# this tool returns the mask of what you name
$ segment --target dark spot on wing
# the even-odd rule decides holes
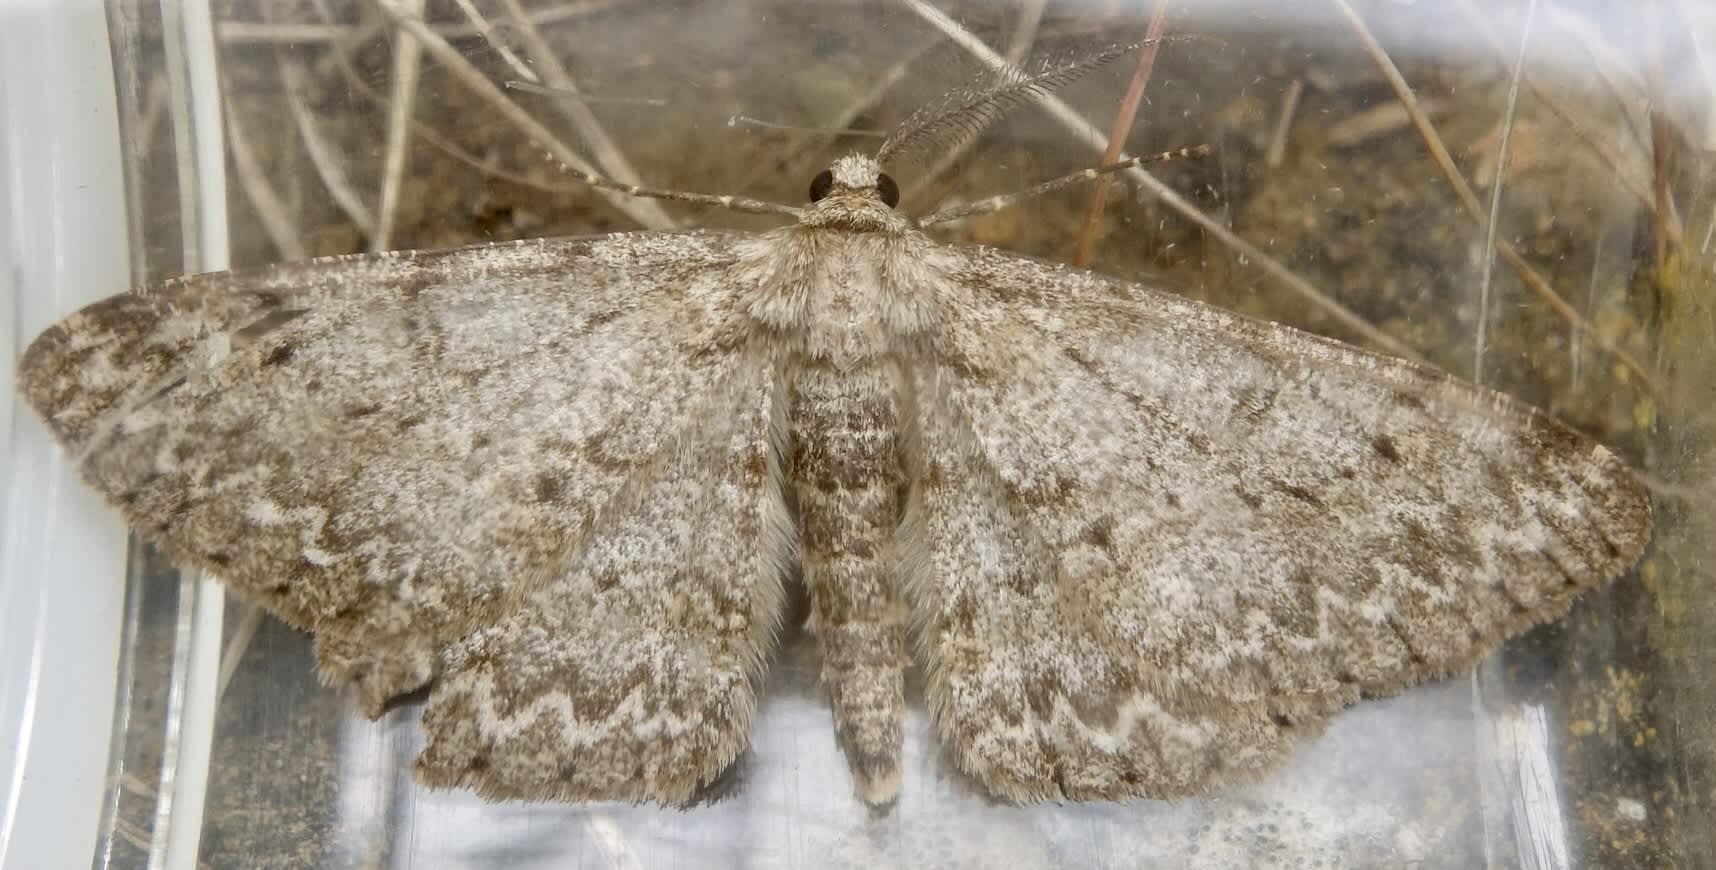
[[[616,571],[611,569],[603,571],[595,576],[593,580],[595,588],[599,591],[608,591],[617,587],[619,583],[619,578]]]
[[[1408,656],[1409,663],[1416,668],[1422,668],[1428,664],[1428,660],[1421,645],[1415,642],[1402,624],[1401,620],[1391,617],[1385,621],[1391,632],[1400,643]]]
[[[284,365],[291,360],[297,347],[289,343],[285,343],[274,348],[265,355],[261,362],[261,367],[266,368]]]
[[[544,472],[537,475],[535,479],[533,488],[535,498],[541,502],[553,502],[558,500],[562,490],[562,485],[559,478],[551,474]]]
[[[1105,383],[1103,373],[1096,364],[1094,360],[1082,351],[1076,348],[1067,348],[1064,352],[1067,357],[1087,373],[1091,375],[1096,379]]]
[[[277,292],[266,290],[258,290],[250,292],[249,297],[258,309],[277,309],[285,303],[285,297]]]
[[[1259,509],[1263,501],[1261,497],[1248,491],[1243,485],[1236,483],[1233,488],[1234,493],[1249,507],[1254,510]]]
[[[1301,568],[1294,572],[1286,585],[1291,601],[1290,606],[1285,607],[1277,620],[1277,624],[1290,633],[1303,638],[1317,638],[1321,633],[1321,627],[1319,623],[1318,590],[1322,585],[1309,569]]]
[[[923,474],[923,483],[926,488],[935,489],[942,487],[947,479],[940,462],[931,462],[926,465]]]
[[[1079,495],[1081,490],[1075,478],[1056,472],[1051,481],[1028,487],[1009,484],[1008,488],[1021,503],[1030,507],[1053,507],[1066,505]]]
[[[1396,405],[1413,410],[1423,410],[1426,406],[1422,397],[1416,393],[1403,390],[1393,392],[1392,399]]]
[[[1095,519],[1086,527],[1081,537],[1082,541],[1102,551],[1112,551],[1114,545],[1113,534],[1115,525],[1113,517],[1104,515]]]
[[[179,376],[163,386],[150,398],[153,400],[161,400],[188,383],[188,378],[184,376]]]
[[[1523,513],[1523,506],[1515,489],[1514,477],[1504,465],[1492,456],[1484,455],[1482,461],[1484,474],[1491,490],[1506,500],[1510,510],[1515,513]]]
[[[1449,536],[1445,541],[1437,537],[1430,528],[1414,517],[1406,516],[1398,518],[1406,545],[1395,552],[1395,557],[1416,576],[1427,584],[1446,587],[1456,561],[1462,571],[1468,566],[1476,568],[1477,562],[1475,550],[1468,540],[1459,535]]]
[[[1621,554],[1621,550],[1608,534],[1599,527],[1597,527],[1598,532],[1597,536],[1603,548],[1604,553],[1607,558],[1611,560],[1618,558]]]
[[[750,451],[741,458],[741,466],[745,474],[752,479],[762,479],[768,475],[768,458],[762,451]]]
[[[1254,421],[1261,421],[1273,407],[1279,395],[1279,388],[1269,387],[1253,387],[1245,392],[1236,404],[1238,409],[1248,418]]]
[[[1515,442],[1521,451],[1526,453],[1551,452],[1563,455],[1576,455],[1584,453],[1588,450],[1586,438],[1540,414],[1532,413],[1526,419],[1525,431],[1515,436]]]
[[[1427,527],[1418,519],[1411,517],[1402,517],[1400,521],[1406,537],[1415,549],[1427,551],[1435,550],[1435,542]]]
[[[1324,504],[1315,494],[1305,487],[1279,480],[1275,480],[1270,483],[1276,490],[1312,506],[1321,508]]]
[[[1372,449],[1383,458],[1391,462],[1398,463],[1402,462],[1402,457],[1393,439],[1385,434],[1374,436],[1371,442]]]
[[[619,309],[606,309],[597,312],[589,316],[586,322],[588,328],[592,330],[611,322],[621,317],[624,312]]]
[[[850,556],[858,559],[869,560],[875,556],[874,544],[870,541],[862,538],[849,538],[844,540],[836,541],[827,549],[831,557]]]

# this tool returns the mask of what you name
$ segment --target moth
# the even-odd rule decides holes
[[[88,480],[177,564],[206,570],[315,639],[319,677],[352,690],[367,716],[427,686],[418,779],[499,799],[686,801],[742,752],[790,583],[804,583],[837,735],[862,800],[885,805],[899,792],[906,669],[922,668],[929,709],[950,758],[994,796],[1017,801],[1179,797],[1266,773],[1345,705],[1467,669],[1508,637],[1563,613],[1575,597],[1632,567],[1650,538],[1651,503],[1637,476],[1612,453],[1526,405],[1436,371],[1122,281],[985,248],[941,245],[895,209],[899,190],[874,157],[848,155],[818,176],[792,224],[766,232],[643,232],[330,259],[174,280],[96,302],[45,331],[21,357],[19,387]],[[970,102],[906,129],[906,138],[971,114]]]

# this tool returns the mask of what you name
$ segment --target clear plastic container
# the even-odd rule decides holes
[[[875,813],[854,798],[816,673],[816,650],[794,623],[772,661],[750,747],[707,800],[688,808],[486,803],[471,793],[426,791],[410,779],[420,701],[371,722],[314,678],[310,639],[131,546],[18,401],[10,408],[0,725],[11,752],[0,843],[6,866],[221,867],[1439,867],[1700,866],[1716,862],[1710,818],[1716,748],[1712,498],[1716,188],[1716,12],[1698,3],[1357,3],[1286,4],[1235,1],[1173,5],[1125,150],[1138,154],[1207,143],[1211,156],[1152,167],[1157,184],[1121,176],[1094,224],[1095,269],[1364,345],[1397,347],[1538,405],[1626,455],[1657,491],[1655,542],[1639,569],[1580,601],[1567,618],[1509,641],[1475,672],[1353,707],[1264,781],[1178,802],[1016,806],[989,800],[941,754],[918,687],[910,686],[904,787],[893,809]],[[509,16],[510,0],[480,1],[481,27],[450,4],[430,4],[429,27],[563,145],[541,142],[429,54],[413,61],[374,4],[230,2],[216,10],[123,3],[0,6],[1,79],[14,356],[39,329],[79,303],[167,274],[325,254],[635,229],[665,216],[681,226],[764,227],[774,220],[673,204],[615,206],[569,180],[545,152],[555,147],[659,187],[801,202],[811,177],[838,154],[875,148],[873,139],[731,121],[740,115],[803,128],[885,130],[925,103],[986,73],[995,55],[1067,57],[1144,35],[1150,3],[758,1],[521,3],[528,28]],[[1005,192],[1095,164],[1132,71],[1132,54],[1057,92],[1054,103],[1017,109],[959,152],[891,168],[912,210]],[[1079,235],[1089,188],[1075,188],[941,229],[937,236],[1067,261]],[[503,86],[531,74],[556,87],[558,64],[588,100]],[[1474,192],[1470,210],[1431,157],[1433,138]],[[1165,187],[1249,246],[1190,219],[1160,191]],[[1385,69],[1398,69],[1427,123],[1417,127]],[[1516,248],[1530,275],[1490,247],[1490,214],[1497,244]]]

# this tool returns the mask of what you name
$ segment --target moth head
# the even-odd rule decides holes
[[[812,181],[809,192],[811,203],[818,203],[832,196],[855,197],[877,200],[891,210],[899,203],[900,192],[894,180],[880,169],[874,158],[854,154],[836,160],[831,167],[820,172]]]

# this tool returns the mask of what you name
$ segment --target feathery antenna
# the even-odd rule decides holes
[[[980,89],[965,89],[952,92],[914,112],[886,140],[876,155],[877,163],[886,163],[904,154],[926,147],[953,148],[980,132],[1003,114],[1080,78],[1099,67],[1140,47],[1139,42],[1112,46],[1072,62],[1051,67],[1035,74],[1028,74],[1015,67],[1008,67],[1001,74],[1000,80]]]

